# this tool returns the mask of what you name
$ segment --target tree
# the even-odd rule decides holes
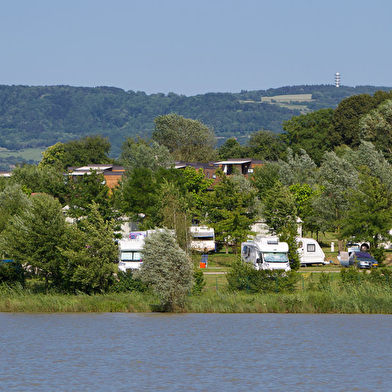
[[[318,172],[319,180],[319,184],[323,187],[323,191],[320,196],[314,199],[312,204],[318,219],[318,223],[323,231],[327,230],[332,230],[340,233],[340,221],[349,207],[349,196],[352,190],[356,188],[358,181],[358,172],[351,162],[344,157],[338,157],[334,152],[327,152],[324,157],[324,160]],[[342,250],[342,242],[339,240],[339,250]]]
[[[215,157],[215,153],[214,149],[215,139],[213,131],[199,121],[185,118],[176,114],[170,114],[157,117],[154,122],[155,126],[152,136],[153,139],[161,145],[166,146],[175,160],[194,162],[207,162],[211,160]]]
[[[7,254],[17,262],[31,266],[32,270],[37,270],[39,275],[44,277],[46,290],[51,286],[58,287],[62,287],[63,283],[62,266],[66,261],[59,248],[65,244],[66,224],[61,205],[58,200],[47,194],[38,194],[31,199],[32,204],[30,208],[11,218],[6,230],[3,231],[1,241],[2,247]]]
[[[361,117],[376,107],[376,101],[368,94],[361,94],[359,95],[355,95],[342,100],[334,111],[333,118],[333,126],[334,130],[338,136],[337,145],[341,144],[345,144],[351,147],[360,145],[360,133],[359,122]]]
[[[22,190],[21,186],[17,184],[9,184],[0,194],[0,233],[5,229],[8,223],[13,216],[18,215],[29,209],[31,206],[31,201],[28,197]]]
[[[235,137],[231,137],[226,140],[224,144],[223,144],[219,147],[218,152],[220,159],[224,159],[224,160],[232,158],[243,158],[245,154],[245,150],[243,146],[242,147]]]
[[[365,241],[369,241],[371,249],[377,249],[383,240],[391,238],[389,232],[392,226],[392,192],[377,178],[372,176],[368,169],[363,168],[360,177],[360,182],[357,189],[350,196],[350,205],[345,215],[341,220],[341,238],[349,238],[354,237],[358,240]]]
[[[270,229],[277,234],[281,233],[285,226],[292,225],[292,224],[296,225],[297,216],[297,212],[294,199],[288,188],[284,186],[279,180],[270,191],[265,196],[262,201],[263,203],[263,209],[262,213],[265,220]]]
[[[192,288],[193,282],[193,266],[191,260],[184,251],[180,248],[171,232],[167,228],[156,232],[145,239],[143,250],[143,263],[139,273],[140,278],[151,286],[155,294],[158,295],[161,301],[161,306],[164,311],[172,311],[183,309],[186,294],[188,294]]]
[[[213,191],[206,194],[205,201],[205,211],[204,220],[209,226],[214,228],[216,240],[226,246],[226,253],[228,253],[229,243],[233,244],[234,251],[236,252],[240,246],[241,242],[245,241],[252,232],[250,228],[255,218],[258,214],[258,205],[256,195],[256,191],[252,186],[249,180],[240,174],[227,176],[222,172],[218,170],[217,174],[220,180],[214,187]]]
[[[292,269],[298,269],[300,264],[297,249],[297,244],[296,240],[297,234],[297,211],[294,198],[287,187],[285,187],[279,180],[269,192],[268,192],[263,200],[263,214],[265,221],[272,231],[279,235],[280,241],[289,243],[289,257]]]
[[[260,130],[251,134],[246,148],[248,155],[253,158],[263,160],[276,161],[281,158],[285,151],[286,147],[277,134],[270,131],[264,130]]]
[[[62,204],[65,204],[65,200],[68,193],[68,189],[64,180],[64,173],[54,167],[50,166],[22,165],[24,166],[17,167],[13,170],[11,178],[9,179],[12,184],[19,184],[31,193],[47,193],[59,199]]]
[[[98,205],[98,209],[103,218],[106,220],[110,219],[114,217],[114,212],[110,203],[109,196],[109,189],[105,182],[104,175],[92,169],[90,172],[78,177],[74,180],[70,179],[68,184],[69,194],[67,198],[69,208],[68,213],[69,216],[78,220],[90,214],[91,210],[91,206],[93,202]]]
[[[73,140],[66,143],[61,143],[59,142],[54,145],[47,148],[43,153],[43,157],[39,164],[39,167],[53,166],[60,170],[64,171],[70,166],[79,166],[91,164],[99,164],[112,163],[112,159],[108,157],[111,145],[107,138],[97,135],[84,137],[78,140]]]
[[[276,182],[280,181],[280,173],[281,171],[279,162],[267,162],[261,166],[256,166],[253,174],[251,179],[255,187],[258,191],[259,198],[262,200],[266,193],[271,189],[272,189]]]
[[[378,150],[382,151],[385,157],[390,161],[392,161],[392,100],[388,100],[383,103],[360,119],[359,124],[360,134],[363,139],[370,141],[375,145]]]
[[[316,181],[317,167],[313,160],[308,155],[305,150],[300,150],[298,154],[294,154],[290,147],[287,150],[287,161],[279,161],[280,167],[280,171],[279,175],[282,183],[286,186],[298,183],[301,184],[307,183],[311,185],[314,185]]]
[[[114,281],[113,272],[113,265],[118,259],[118,249],[114,239],[114,221],[105,221],[99,211],[99,206],[93,202],[90,208],[90,212],[89,216],[81,221],[79,227],[75,225],[70,226],[67,231],[67,244],[61,248],[61,254],[66,258],[67,263],[62,266],[62,272],[66,285],[67,291],[74,292],[80,291],[89,294],[98,293],[102,293],[108,290],[110,286]]]
[[[127,140],[123,143],[120,161],[126,168],[131,171],[136,168],[147,168],[156,171],[160,167],[168,168],[174,165],[173,160],[167,147],[159,144],[155,141],[148,142],[140,138],[137,140],[131,138],[127,138]]]
[[[283,128],[286,133],[281,136],[281,138],[295,153],[299,153],[301,150],[305,150],[308,155],[319,165],[325,151],[331,151],[336,146],[340,144],[340,137],[334,130],[332,123],[334,112],[332,109],[321,109],[319,110],[308,114],[295,117],[283,123]]]

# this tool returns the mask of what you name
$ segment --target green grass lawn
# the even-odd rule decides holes
[[[45,150],[42,148],[25,148],[27,149],[19,150],[0,150],[0,158],[7,158],[12,157],[19,158],[22,160],[27,160],[25,161],[33,160],[39,162],[42,158],[42,152]]]

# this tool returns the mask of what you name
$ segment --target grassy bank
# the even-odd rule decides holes
[[[337,313],[392,314],[392,290],[382,286],[365,284],[358,287],[352,287],[345,289],[333,286],[325,290],[320,289],[300,291],[290,294],[271,293],[263,294],[230,293],[226,290],[216,291],[209,290],[198,296],[191,296],[187,298],[185,312],[194,313]],[[89,296],[85,295],[32,294],[25,290],[6,290],[2,288],[0,299],[0,312],[136,312],[152,312],[157,310],[159,300],[151,294],[141,293],[121,293]]]

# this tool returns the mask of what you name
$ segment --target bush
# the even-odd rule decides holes
[[[122,292],[143,292],[147,291],[147,285],[139,279],[134,277],[134,274],[132,270],[127,270],[126,272],[118,271],[117,276],[118,280],[114,282],[110,288],[109,292],[115,292],[119,293]]]
[[[194,272],[194,284],[192,290],[192,294],[197,295],[201,293],[203,289],[206,284],[203,272],[204,271],[196,270]]]
[[[3,262],[5,261],[0,261],[0,283],[19,283],[23,285],[24,287],[25,281],[25,277],[23,268],[20,263],[18,263],[13,261]]]
[[[227,278],[229,285],[229,289],[235,291],[246,291],[250,293],[261,293],[276,292],[283,293],[294,292],[299,278],[298,274],[294,271],[287,272],[280,270],[256,270],[248,263],[244,263],[240,261],[236,261],[227,276]]]

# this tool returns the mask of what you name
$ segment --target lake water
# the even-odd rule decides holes
[[[391,336],[392,316],[368,315],[220,314],[81,314],[0,314],[0,391],[238,391],[390,391],[392,387],[392,341]]]

